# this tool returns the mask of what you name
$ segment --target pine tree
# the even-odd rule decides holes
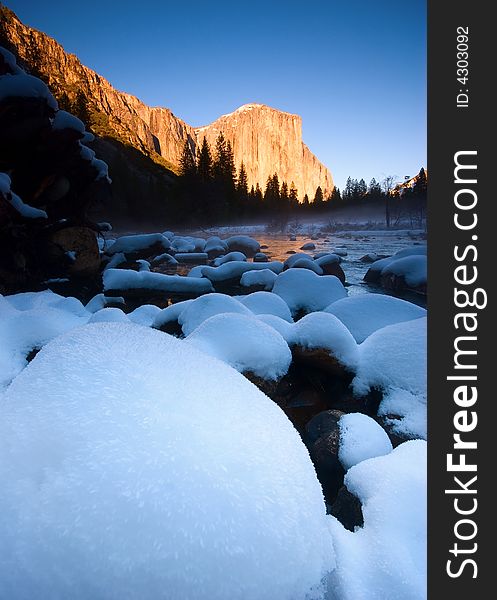
[[[257,181],[256,185],[254,197],[256,201],[259,205],[261,205],[263,201],[263,194],[258,182]]]
[[[294,207],[298,205],[298,191],[293,181],[292,181],[290,186],[289,195],[289,202],[292,207]]]
[[[187,179],[193,179],[197,173],[197,169],[190,143],[189,139],[185,140],[182,152],[180,159],[180,174],[182,178]]]
[[[90,126],[90,112],[88,106],[88,102],[86,96],[80,89],[76,95],[75,101],[71,105],[71,112],[81,120],[85,125]]]
[[[209,183],[212,179],[212,156],[210,148],[207,140],[204,136],[197,158],[197,170],[199,178],[202,183]]]
[[[288,186],[285,180],[281,185],[280,192],[280,200],[282,204],[287,205],[289,200],[289,195]]]
[[[313,201],[314,207],[317,208],[321,208],[322,205],[324,200],[323,192],[321,186],[317,186],[315,194]]]
[[[305,209],[309,208],[310,204],[308,194],[307,196],[307,192],[304,196],[302,204],[302,207]]]
[[[240,167],[238,176],[237,181],[236,189],[240,199],[245,200],[248,196],[248,182],[247,175],[243,161],[242,160]]]

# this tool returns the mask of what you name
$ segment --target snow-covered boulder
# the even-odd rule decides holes
[[[239,283],[243,274],[249,271],[268,269],[277,274],[281,272],[283,268],[282,263],[276,261],[265,263],[251,263],[243,261],[230,261],[218,267],[202,267],[202,276],[216,284]]]
[[[321,312],[313,312],[305,316],[294,324],[290,343],[296,360],[303,361],[333,374],[346,377],[348,373],[352,373],[356,371],[359,359],[359,353],[357,345],[352,335],[339,319],[329,313]]]
[[[388,454],[392,451],[392,444],[386,432],[375,420],[368,416],[360,413],[350,413],[342,416],[339,421],[340,436],[338,457],[345,470],[349,469],[353,466],[367,459]]]
[[[198,328],[204,321],[213,316],[218,314],[235,313],[251,316],[252,311],[236,299],[228,295],[217,293],[210,293],[196,299],[185,307],[185,309],[178,314],[178,322],[181,326],[184,334],[188,335]]]
[[[391,262],[382,269],[381,274],[381,284],[386,289],[397,291],[407,289],[418,291],[424,293],[426,292],[427,278],[427,257],[424,255],[414,255],[412,256],[407,256]]]
[[[226,243],[217,236],[212,236],[206,240],[204,250],[208,255],[209,259],[214,259],[222,255],[227,253],[228,247]]]
[[[316,264],[322,269],[323,274],[328,275],[333,275],[339,278],[344,285],[346,280],[345,274],[340,264],[341,260],[339,256],[335,254],[326,254],[316,259],[315,260]]]
[[[289,322],[294,322],[287,304],[282,298],[275,294],[269,292],[261,291],[252,293],[239,300],[245,306],[253,313],[257,315],[264,314],[271,314],[279,317]]]
[[[395,431],[415,437],[426,438],[426,400],[427,378],[426,318],[419,318],[414,320],[387,326],[371,334],[359,347],[359,365],[353,384],[354,392],[359,395],[367,394],[373,388],[382,389],[384,396],[377,414],[385,417]]]
[[[242,287],[251,289],[255,291],[271,291],[278,275],[269,269],[261,269],[263,270],[248,271],[242,274],[240,281]]]
[[[131,290],[154,291],[161,292],[165,294],[184,294],[199,295],[213,291],[210,281],[204,278],[184,277],[176,275],[168,275],[159,273],[142,271],[142,272],[126,269],[106,269],[103,274],[104,291],[117,291],[128,292]]]
[[[160,313],[161,309],[154,305],[146,304],[140,306],[133,311],[127,315],[129,320],[134,323],[148,327],[152,326],[155,320]]]
[[[238,251],[234,251],[226,254],[215,259],[212,263],[214,267],[218,267],[226,263],[236,261],[247,261],[247,256],[243,253]]]
[[[163,235],[159,233],[154,234],[146,234],[122,236],[116,239],[114,243],[107,249],[107,254],[112,256],[118,253],[124,253],[130,261],[138,258],[161,254],[169,250],[171,247],[169,240]]]
[[[188,263],[203,264],[207,264],[208,258],[208,253],[200,252],[181,253],[177,252],[174,257],[177,262]]]
[[[409,247],[399,251],[392,256],[380,259],[374,262],[370,267],[364,277],[364,281],[371,283],[376,283],[380,281],[384,269],[397,260],[408,257],[419,256],[426,256],[427,252],[426,244],[417,246]]]
[[[252,374],[264,381],[273,381],[277,380],[287,373],[292,359],[291,353],[287,343],[277,331],[251,315],[231,313],[221,313],[206,320],[186,338],[186,342],[192,344],[204,352],[225,362],[239,371],[248,375]]]
[[[231,600],[235,598],[285,600],[318,597],[321,580],[334,566],[334,554],[321,490],[305,446],[280,408],[232,368],[181,341],[152,329],[124,323],[101,323],[78,328],[46,345],[2,397],[0,472],[2,491],[0,498],[0,598],[130,598]]]
[[[302,268],[310,270],[319,275],[323,275],[323,269],[318,265],[316,261],[306,258],[300,258],[294,261],[291,268]]]
[[[412,303],[394,297],[381,294],[364,294],[345,298],[331,304],[325,311],[334,315],[340,319],[349,330],[359,344],[375,331],[389,325],[419,318],[426,316],[426,310]]]
[[[337,277],[333,276],[320,276],[306,269],[289,269],[278,275],[273,287],[273,292],[282,297],[287,303],[293,315],[301,311],[305,313],[324,310],[329,304],[347,296],[347,291]]]
[[[306,242],[308,243],[304,243],[300,248],[302,250],[313,250],[317,247],[316,246],[313,242]]]
[[[401,599],[422,600],[426,599],[427,572],[426,470],[426,442],[418,440],[404,443],[387,455],[363,461],[351,468],[345,476],[345,485],[361,502],[365,525],[354,532],[348,531],[334,518],[330,516],[330,523],[337,560],[337,568],[330,577],[329,588],[331,597],[346,600],[373,598],[384,600],[397,600]]]
[[[295,262],[299,261],[300,259],[304,259],[313,260],[312,256],[309,254],[300,252],[296,253],[297,252],[292,252],[292,254],[284,261],[283,266],[284,270],[285,270],[292,267],[293,266]]]
[[[256,262],[268,262],[269,260],[268,256],[265,253],[259,252],[253,257],[253,261]]]
[[[178,320],[181,314],[186,308],[190,304],[195,301],[192,299],[189,299],[171,304],[157,313],[152,323],[152,327],[159,329],[164,332],[178,336],[181,336],[183,332]]]
[[[113,322],[128,322],[129,320],[127,316],[121,309],[117,308],[102,308],[94,313],[89,320],[88,323]]]
[[[248,236],[244,235],[236,235],[228,238],[224,240],[228,247],[229,251],[238,251],[243,253],[249,258],[253,258],[260,250],[260,245],[258,241]]]

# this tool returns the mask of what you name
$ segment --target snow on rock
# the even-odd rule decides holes
[[[152,265],[156,265],[160,263],[168,264],[168,265],[172,266],[176,266],[179,264],[177,259],[168,253],[167,252],[159,255],[155,257],[150,261]]]
[[[192,252],[188,253],[176,253],[174,258],[177,262],[206,264],[208,259],[207,253],[199,252]]]
[[[249,288],[254,286],[259,286],[263,287],[265,291],[271,291],[273,287],[275,281],[278,275],[269,269],[260,269],[262,270],[249,271],[242,274],[240,281],[241,286]]]
[[[317,263],[317,262],[311,259],[304,258],[300,258],[294,261],[291,268],[302,268],[310,270],[319,275],[323,275],[323,270]]]
[[[335,254],[341,257],[344,257],[348,255],[348,252],[346,248],[344,247],[336,247],[334,250],[334,254]]]
[[[222,240],[217,236],[212,236],[207,239],[205,245],[204,250],[208,255],[210,259],[215,258],[223,254],[227,253],[228,249],[228,245]]]
[[[239,301],[253,313],[257,315],[262,314],[271,314],[279,317],[289,322],[294,322],[287,304],[282,298],[269,292],[261,291],[249,294]]]
[[[272,314],[261,314],[257,315],[258,320],[259,320],[275,329],[285,340],[289,345],[292,339],[293,333],[293,324],[282,318]]]
[[[95,312],[91,317],[87,323],[112,322],[128,322],[128,317],[121,309],[117,308],[103,308]]]
[[[223,256],[216,258],[213,262],[213,266],[217,267],[229,262],[238,261],[246,261],[247,257],[244,253],[236,251],[230,252]]]
[[[14,98],[18,97],[25,98],[38,98],[43,99],[47,102],[48,106],[54,110],[59,109],[55,99],[44,82],[38,78],[27,74],[21,71],[14,75],[7,74],[0,77],[0,101],[10,98]]]
[[[0,389],[5,387],[27,366],[27,357],[31,351],[39,349],[50,340],[68,330],[86,323],[91,315],[76,298],[64,298],[50,292],[25,293],[12,296],[0,297]]]
[[[3,59],[4,63],[7,65],[11,72],[11,73],[15,75],[24,73],[17,65],[15,56],[11,52],[4,48],[5,47],[0,46],[0,55]]]
[[[364,278],[367,282],[375,282],[379,280],[382,274],[383,270],[395,261],[400,260],[398,259],[414,256],[426,256],[427,252],[427,248],[426,245],[420,245],[407,248],[399,251],[392,256],[380,259],[372,263]]]
[[[186,342],[192,344],[204,352],[221,360],[242,373],[252,373],[266,381],[276,380],[286,374],[292,359],[291,353],[287,343],[275,329],[257,319],[252,315],[238,314],[232,313],[215,314],[206,320],[186,338]]]
[[[249,258],[251,258],[260,251],[260,245],[258,241],[248,236],[244,235],[236,235],[228,238],[224,240],[228,247],[229,251],[238,251],[243,253]]]
[[[334,316],[324,312],[313,312],[305,316],[294,324],[290,344],[293,346],[299,346],[306,349],[322,349],[328,351],[330,355],[336,358],[339,362],[350,370],[355,371],[358,365],[359,355],[357,344],[348,330],[339,319]]]
[[[110,248],[107,249],[107,254],[112,255],[122,252],[128,254],[138,252],[143,250],[147,250],[156,244],[162,246],[165,252],[170,249],[171,245],[168,239],[163,235],[159,233],[154,234],[146,234],[123,236],[117,238]]]
[[[382,269],[381,276],[383,285],[385,285],[384,278],[389,278],[390,276],[401,277],[410,288],[418,288],[426,285],[427,279],[427,257],[424,255],[414,255],[412,256],[407,256],[391,262]]]
[[[163,232],[162,231],[162,235],[171,240],[175,237],[175,233],[171,231],[167,230]]]
[[[361,413],[351,413],[342,416],[339,421],[340,440],[339,447],[339,460],[346,471],[353,466],[367,459],[388,454],[392,451],[392,444],[386,432],[375,420],[368,416]]]
[[[160,313],[161,313],[161,309],[154,305],[146,304],[140,306],[133,311],[127,315],[128,319],[132,322],[144,326],[151,327]]]
[[[86,132],[84,123],[79,119],[70,113],[63,110],[58,110],[55,115],[53,122],[53,129],[56,130],[71,129],[76,131],[81,134],[83,134]]]
[[[193,299],[190,299],[174,303],[161,310],[156,316],[152,324],[152,327],[160,329],[170,324],[177,323],[180,315],[186,308],[190,304],[195,301]]]
[[[312,242],[307,242],[300,247],[301,250],[314,250],[316,247],[314,243]]]
[[[240,279],[243,274],[249,271],[268,269],[278,274],[282,271],[283,267],[282,263],[276,261],[265,263],[250,263],[242,261],[232,261],[217,267],[203,267],[201,272],[203,276],[213,282],[219,282]]]
[[[269,261],[268,257],[265,253],[259,252],[253,257],[253,261],[256,262],[267,262]]]
[[[336,554],[337,568],[332,574],[328,586],[331,597],[343,600],[375,599],[380,600],[424,600],[426,596],[427,574],[426,469],[426,441],[416,440],[403,443],[387,455],[366,460],[352,467],[345,476],[345,483],[348,489],[361,500],[365,526],[352,532],[344,528],[334,517],[330,517],[330,527]]]
[[[315,262],[321,267],[332,264],[341,263],[341,257],[335,253],[323,253],[322,255],[314,258]]]
[[[347,296],[347,291],[337,277],[333,276],[320,276],[309,270],[305,269],[289,269],[278,275],[272,290],[286,301],[293,315],[300,311],[310,312],[320,311],[326,308],[329,304]]]
[[[125,300],[121,297],[107,297],[102,293],[96,295],[86,304],[85,308],[89,313],[94,313],[104,308],[106,308],[109,303],[116,304],[120,304],[125,305]]]
[[[184,310],[178,315],[177,319],[182,328],[184,334],[188,335],[207,319],[215,315],[222,313],[237,313],[249,316],[253,313],[240,302],[236,299],[228,295],[217,293],[211,293],[198,298],[186,306]]]
[[[43,210],[36,208],[24,203],[21,198],[11,191],[11,178],[5,173],[0,173],[0,193],[2,193],[13,208],[23,217],[32,219],[43,218],[48,218],[47,213]]]
[[[204,252],[206,242],[203,238],[187,236],[174,236],[171,240],[171,249],[178,253],[200,253]]]
[[[294,263],[301,259],[304,259],[313,260],[312,256],[306,253],[295,253],[290,256],[284,261],[283,265],[285,270],[292,267]]]
[[[320,598],[320,581],[334,566],[334,553],[321,489],[304,443],[279,407],[236,371],[182,341],[157,331],[125,323],[98,323],[79,328],[48,344],[2,396],[0,472],[2,491],[0,498],[0,598],[102,598],[110,600],[125,598],[247,600]]]
[[[396,415],[399,419],[390,419],[394,431],[422,438],[426,438],[426,399],[427,377],[426,318],[420,318],[409,321],[390,325],[374,332],[359,346],[359,366],[353,384],[354,393],[361,395],[367,394],[373,388],[383,389],[384,395],[379,411],[380,415]]]
[[[123,269],[106,269],[103,274],[103,278],[104,290],[117,290],[144,289],[161,291],[171,293],[192,293],[197,294],[208,293],[214,291],[209,280],[204,278],[184,277],[176,275],[167,275],[160,273],[142,271],[138,272],[133,270]]]
[[[325,312],[333,314],[340,319],[349,330],[359,344],[375,331],[389,325],[415,319],[426,316],[426,310],[410,302],[393,297],[380,294],[364,294],[349,297],[339,300],[326,308]]]

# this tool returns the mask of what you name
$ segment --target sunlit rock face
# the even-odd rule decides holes
[[[92,111],[100,112],[98,128],[94,128],[97,135],[114,137],[147,155],[160,155],[173,170],[177,170],[185,141],[189,141],[193,152],[206,136],[213,150],[217,136],[221,131],[232,144],[237,170],[243,160],[248,176],[249,186],[259,184],[264,191],[268,176],[277,174],[280,182],[294,183],[301,201],[307,192],[311,201],[319,185],[325,194],[333,189],[332,174],[311,152],[302,141],[302,121],[300,116],[283,112],[261,104],[247,104],[204,127],[195,129],[165,108],[148,106],[134,96],[118,91],[104,78],[81,63],[77,56],[66,52],[63,47],[50,37],[21,23],[12,11],[2,6],[0,10],[0,42],[14,52],[37,75],[41,75],[58,100],[64,93],[73,103],[79,93]]]
[[[290,185],[293,180],[301,200],[306,192],[312,200],[318,185],[326,192],[331,192],[333,188],[332,174],[312,153],[302,141],[302,120],[300,116],[283,112],[262,104],[246,104],[232,113],[222,116],[211,124],[196,130],[197,140],[200,145],[205,136],[211,147],[215,145],[217,136],[222,132],[232,145],[237,167],[243,161],[247,172],[249,186],[259,184],[263,189],[269,175],[270,176],[277,172],[280,182],[285,181]]]

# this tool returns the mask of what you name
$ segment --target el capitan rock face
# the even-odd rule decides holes
[[[325,194],[333,190],[333,180],[330,172],[310,151],[302,140],[302,120],[300,116],[283,112],[262,104],[246,104],[228,115],[224,115],[209,125],[196,129],[197,142],[201,144],[204,136],[211,147],[215,146],[216,139],[220,132],[231,142],[237,167],[243,160],[247,173],[249,187],[258,183],[264,189],[267,178],[277,172],[280,182],[285,181],[289,184],[293,181],[301,198],[307,193],[312,200],[317,187],[321,186]]]
[[[189,140],[193,150],[206,137],[213,150],[219,131],[232,143],[237,170],[243,160],[247,172],[249,186],[257,184],[264,190],[268,176],[277,173],[280,182],[295,183],[300,201],[307,192],[311,201],[319,185],[327,195],[334,188],[330,171],[316,158],[302,141],[302,118],[261,104],[247,104],[204,127],[195,129],[165,108],[148,106],[132,95],[118,91],[105,79],[92,70],[84,66],[75,55],[66,52],[61,45],[45,34],[25,25],[7,8],[0,5],[0,44],[6,45],[31,69],[45,80],[61,104],[62,96],[74,104],[82,99],[92,115],[92,128],[100,137],[110,137],[134,148],[170,170],[177,172],[185,140]]]

